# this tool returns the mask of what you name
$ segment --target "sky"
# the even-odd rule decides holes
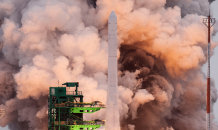
[[[218,66],[217,68],[218,64],[218,47],[216,47],[214,53],[214,54],[211,58],[211,78],[214,79],[217,89],[218,90]],[[213,17],[217,19],[217,23],[218,21],[218,2],[217,0],[211,4],[212,14],[213,12]],[[215,121],[218,122],[218,102],[216,102],[213,109],[214,111],[215,117]],[[206,74],[207,70],[207,64],[205,64],[202,69],[203,69],[203,70]],[[214,39],[212,40],[218,41],[218,34],[212,38]],[[3,128],[1,127],[0,126],[0,130],[9,130],[7,126]]]

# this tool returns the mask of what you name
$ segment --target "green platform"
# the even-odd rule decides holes
[[[70,128],[67,130],[81,130],[82,127],[84,130],[94,130],[101,127],[103,125],[73,125],[68,127]]]
[[[89,103],[84,103],[83,100],[83,95],[81,91],[78,91],[79,83],[77,82],[70,82],[62,84],[67,86],[65,87],[50,87],[48,99],[48,130],[94,130],[100,127],[105,125],[105,122],[97,119],[92,121],[84,121],[83,118],[83,113],[92,113],[96,112],[105,107],[106,106],[101,103],[102,102],[96,101]],[[66,87],[75,87],[75,91],[66,91]]]

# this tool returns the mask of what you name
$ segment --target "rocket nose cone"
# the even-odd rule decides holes
[[[109,19],[117,19],[116,15],[114,11],[112,11],[109,17]]]

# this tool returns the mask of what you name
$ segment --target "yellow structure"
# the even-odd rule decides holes
[[[2,118],[3,117],[5,113],[5,109],[0,109],[0,118]]]

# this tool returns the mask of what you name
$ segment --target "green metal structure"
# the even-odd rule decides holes
[[[78,82],[68,82],[61,85],[66,85],[66,87],[50,87],[49,96],[48,96],[48,130],[94,130],[100,127],[105,125],[105,121],[99,120],[97,119],[92,121],[85,121],[85,120],[83,120],[83,113],[93,113],[100,110],[100,109],[105,108],[105,105],[98,101],[95,101],[90,103],[85,103],[83,101],[82,91],[78,91],[79,83]],[[66,87],[76,87],[75,91],[66,91]]]

